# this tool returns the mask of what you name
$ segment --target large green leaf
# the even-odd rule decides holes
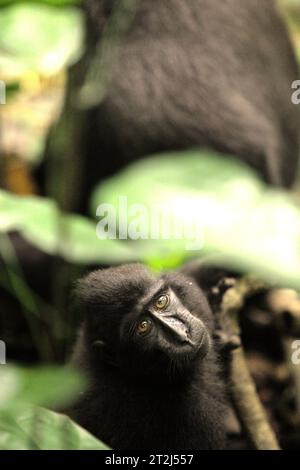
[[[157,267],[167,267],[174,266],[188,258],[209,253],[223,254],[223,258],[229,265],[257,272],[271,280],[279,280],[284,283],[300,286],[300,212],[292,197],[283,191],[273,189],[265,186],[251,169],[230,157],[195,150],[190,152],[169,154],[153,157],[134,164],[96,189],[92,199],[92,209],[94,214],[98,205],[103,202],[112,204],[118,212],[118,220],[130,224],[132,220],[124,208],[120,206],[120,196],[127,197],[128,208],[136,203],[145,205],[150,215],[150,208],[158,206],[171,218],[171,224],[180,229],[184,223],[188,234],[196,234],[195,226],[199,232],[199,246],[191,244],[186,237],[179,239],[139,240],[134,243],[135,251],[140,258]]]
[[[27,406],[27,408],[13,415],[8,414],[7,412],[0,412],[0,450],[100,450],[108,449],[108,447],[79,426],[66,416],[42,408]]]
[[[27,368],[9,365],[2,365],[0,369],[1,386],[0,389],[0,411],[9,411],[14,412],[18,409],[31,404],[55,407],[67,405],[81,391],[84,386],[84,380],[74,371],[66,367],[45,367]]]
[[[84,217],[76,215],[61,214],[54,202],[49,199],[37,197],[19,197],[0,190],[0,232],[6,233],[12,231],[19,231],[25,239],[45,252],[52,255],[59,255],[70,262],[87,264],[94,263],[118,263],[127,262],[135,259],[135,255],[131,248],[120,241],[107,239],[101,240],[97,238],[95,222]]]
[[[56,73],[67,65],[77,60],[81,52],[83,35],[82,18],[80,11],[75,8],[59,8],[48,5],[28,3],[17,3],[1,10],[0,25],[1,34],[0,39],[0,71],[6,74],[8,73],[7,67],[16,68],[14,62],[20,67],[32,69],[48,74]]]
[[[74,423],[66,416],[41,408],[37,405],[56,407],[68,406],[84,388],[86,382],[75,371],[65,367],[47,367],[25,368],[14,365],[1,365],[0,370],[0,378],[1,382],[0,393],[0,449],[10,450],[21,449],[106,449],[104,445],[80,427]]]

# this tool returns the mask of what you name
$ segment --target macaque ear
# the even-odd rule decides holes
[[[76,281],[73,288],[71,298],[72,307],[78,317],[79,318],[83,319],[90,310],[92,306],[97,304],[99,300],[97,296],[98,289],[95,284],[94,276],[90,276],[94,273],[91,273]]]
[[[73,294],[72,297],[76,304],[82,306],[88,302],[90,298],[90,294],[88,280],[89,275],[86,276],[76,281],[75,285],[74,286],[72,294]]]

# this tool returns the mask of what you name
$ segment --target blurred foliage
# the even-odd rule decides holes
[[[7,233],[11,231],[18,231],[29,242],[49,255],[59,255],[70,262],[87,264],[98,263],[128,262],[134,259],[134,255],[130,248],[117,240],[99,240],[96,236],[95,223],[87,218],[77,215],[70,215],[61,213],[53,200],[33,196],[24,198],[0,190],[0,233]]]
[[[28,165],[38,161],[41,158],[45,143],[45,135],[53,121],[57,118],[60,108],[63,95],[63,77],[59,77],[48,87],[47,82],[36,74],[30,74],[23,77],[21,81],[13,81],[8,84],[7,99],[7,103],[4,109],[0,109],[1,119],[1,150],[7,163],[7,167],[6,171],[7,175],[15,174],[15,159],[18,159],[17,168],[21,164]],[[9,183],[8,176],[6,176],[6,182]]]
[[[118,213],[120,196],[126,196],[128,208],[135,203],[144,204],[147,208],[156,207],[171,217],[170,224],[179,234],[182,226],[194,237],[199,232],[201,246],[194,248],[187,245],[198,241],[186,238],[166,240],[139,240],[127,242],[109,238],[104,234],[101,240],[96,237],[96,223],[82,216],[62,214],[52,200],[33,196],[24,198],[0,191],[0,232],[18,231],[28,241],[46,253],[53,255],[59,255],[70,262],[87,264],[98,263],[106,264],[127,262],[137,260],[145,261],[157,268],[175,267],[188,258],[213,252],[222,254],[232,264],[242,269],[255,271],[268,278],[299,287],[299,257],[300,215],[295,200],[283,191],[271,189],[262,182],[251,169],[236,160],[208,152],[193,151],[156,156],[137,162],[99,186],[92,197],[93,214],[101,202],[112,204],[116,211],[118,222],[132,223],[128,213]],[[148,220],[137,222],[142,232],[146,227]]]
[[[74,371],[68,368],[50,367],[30,368],[26,368],[10,365],[5,365],[5,367],[1,367],[0,412],[4,411],[14,413],[30,404],[53,407],[65,406],[72,401],[84,386],[84,380]]]
[[[0,40],[0,69],[5,76],[17,71],[21,72],[30,69],[37,70],[42,73],[49,74],[55,73],[77,60],[81,52],[83,30],[81,13],[75,8],[58,8],[47,5],[25,3],[23,4],[15,4],[9,7],[1,9],[0,22],[1,35]]]
[[[32,162],[37,161],[42,152],[48,128],[57,117],[63,100],[64,90],[64,73],[66,68],[78,60],[82,52],[83,40],[83,20],[81,10],[72,4],[79,2],[63,1],[45,2],[0,2],[0,78],[6,82],[7,88],[7,103],[4,110],[0,107],[2,135],[1,150],[4,155],[17,155],[20,159]]]
[[[108,447],[79,426],[66,416],[41,408],[36,408],[28,405],[24,410],[11,416],[6,413],[0,413],[0,450],[106,450]]]
[[[41,405],[53,407],[69,405],[84,386],[83,380],[72,369],[48,367],[29,369],[9,365],[1,368],[0,411],[0,449],[5,450],[42,450],[65,449],[100,450],[108,448],[79,426],[71,421],[68,417],[39,407]]]
[[[179,232],[183,224],[188,229],[186,233],[194,234],[198,232],[204,243],[202,249],[192,251],[187,244],[188,239],[148,240],[141,240],[134,243],[135,251],[141,259],[156,267],[173,267],[189,257],[211,253],[219,253],[229,265],[256,272],[270,280],[274,280],[300,287],[300,211],[292,197],[285,192],[267,187],[256,175],[253,171],[239,161],[209,152],[191,151],[180,153],[172,153],[153,157],[137,162],[99,186],[92,198],[92,212],[103,201],[112,204],[118,213],[120,196],[128,196],[128,206],[138,203],[143,204],[149,209],[156,206],[171,217],[171,225]],[[122,210],[117,219],[123,223],[125,217],[130,224],[130,217]],[[141,219],[140,224],[147,223]]]
[[[279,5],[281,9],[289,27],[291,33],[291,37],[294,42],[298,58],[300,60],[300,0],[278,0]]]
[[[18,4],[29,3],[31,3],[41,5],[52,5],[61,7],[73,5],[77,6],[78,5],[82,4],[82,0],[0,0],[0,7],[5,6],[10,6]]]
[[[76,424],[66,416],[41,408],[37,408],[28,406],[23,411],[12,416],[0,412],[0,450],[101,450],[105,450],[110,449],[104,444],[98,440],[81,427]]]

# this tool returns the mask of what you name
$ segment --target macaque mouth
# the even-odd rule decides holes
[[[168,314],[166,315],[159,315],[156,319],[174,347],[177,349],[177,352],[184,352],[185,350],[196,354],[203,349],[203,353],[208,350],[207,345],[209,341],[207,332],[201,320],[192,316],[179,315],[175,314]]]

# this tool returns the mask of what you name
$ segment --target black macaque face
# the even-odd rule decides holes
[[[156,279],[141,265],[126,265],[120,267],[97,271],[87,276],[79,285],[79,295],[86,310],[86,337],[87,345],[91,352],[94,367],[101,363],[120,370],[126,374],[155,378],[162,381],[167,378],[176,380],[187,375],[199,360],[204,360],[210,349],[212,324],[212,315],[204,294],[190,279],[180,274],[168,274]]]

